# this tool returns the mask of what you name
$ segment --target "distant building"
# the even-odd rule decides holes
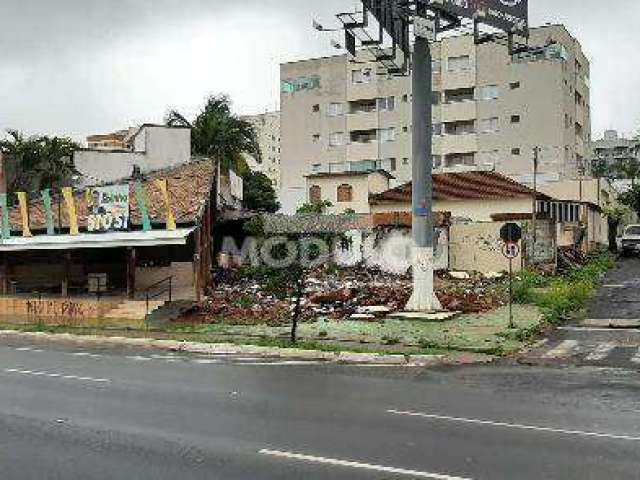
[[[371,212],[369,200],[372,195],[379,194],[389,189],[389,181],[394,177],[384,170],[377,171],[318,173],[306,176],[308,192],[307,203],[319,203],[323,201],[328,201],[333,205],[327,209],[327,213],[334,214],[349,212],[364,214]]]
[[[579,167],[588,156],[591,139],[590,96],[590,64],[577,40],[561,24],[532,28],[529,43],[536,50],[511,57],[504,43],[475,44],[473,35],[452,36],[433,43],[433,118],[434,126],[433,161],[437,172],[454,172],[474,170],[495,170],[518,180],[533,171],[533,147],[541,146],[539,177],[551,180],[578,178]],[[298,61],[281,65],[281,96],[282,174],[281,201],[284,212],[290,213],[307,198],[306,175],[327,172],[385,170],[394,175],[396,186],[411,180],[412,164],[411,78],[378,75],[379,66],[362,51],[356,64],[346,55]]]
[[[87,144],[89,149],[104,150],[122,150],[126,149],[131,135],[137,131],[137,128],[133,128],[128,130],[122,130],[107,134],[92,135],[87,137]]]
[[[619,135],[616,130],[608,130],[604,132],[603,138],[594,141],[592,145],[593,157],[594,160],[604,160],[608,166],[613,166],[620,163],[625,163],[631,160],[637,160],[640,153],[640,141],[625,138]]]
[[[243,117],[243,119],[251,123],[255,128],[258,138],[262,160],[261,164],[250,156],[246,156],[247,161],[252,170],[264,173],[271,181],[277,192],[280,188],[280,180],[281,176],[280,171],[281,156],[280,135],[280,112],[275,111],[257,115]]]
[[[170,127],[159,125],[145,124],[126,136],[122,149],[108,149],[104,146],[96,149],[80,149],[74,153],[74,163],[85,184],[97,184],[114,182],[131,176],[135,167],[139,168],[141,174],[173,167],[188,163],[191,159],[191,129],[184,127]]]

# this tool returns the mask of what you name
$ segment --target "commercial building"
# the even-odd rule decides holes
[[[539,177],[548,181],[577,178],[580,166],[589,151],[591,126],[590,111],[589,63],[576,39],[560,24],[531,29],[530,45],[537,47],[528,52],[510,56],[506,44],[494,42],[476,45],[472,35],[452,36],[433,44],[433,111],[434,133],[433,158],[436,171],[495,170],[525,182],[532,177],[534,147],[540,147]],[[362,51],[356,63],[345,55],[287,63],[281,66],[281,202],[287,214],[310,198],[306,178],[309,174],[385,170],[393,175],[395,186],[410,181],[412,168],[411,78],[378,74],[378,66]]]
[[[281,147],[280,122],[280,112],[277,111],[273,112],[267,112],[257,115],[243,117],[243,119],[252,124],[257,134],[261,155],[261,162],[250,156],[245,157],[252,170],[260,172],[266,175],[271,181],[277,192],[280,188]]]

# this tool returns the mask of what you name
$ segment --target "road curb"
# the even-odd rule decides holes
[[[428,367],[446,364],[446,357],[442,355],[396,355],[372,353],[340,352],[329,352],[291,348],[265,347],[251,345],[221,344],[211,344],[170,340],[140,338],[114,337],[91,335],[56,334],[41,332],[23,332],[12,330],[1,330],[0,336],[8,336],[70,342],[158,348],[164,350],[206,355],[248,355],[257,356],[267,359],[279,359],[309,361],[350,365],[371,365],[409,367]]]

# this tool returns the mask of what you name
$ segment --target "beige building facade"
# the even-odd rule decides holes
[[[280,180],[281,156],[280,113],[278,111],[249,116],[245,116],[242,118],[252,124],[257,134],[262,160],[261,162],[250,156],[245,157],[250,168],[254,171],[260,172],[266,175],[271,181],[277,192],[280,188],[281,184]]]
[[[540,146],[539,176],[549,181],[576,178],[579,165],[587,155],[591,133],[589,75],[590,65],[577,40],[560,24],[531,29],[530,45],[538,47],[535,51],[510,57],[506,46],[498,43],[475,44],[471,34],[446,38],[433,45],[433,113],[434,131],[433,158],[436,171],[496,170],[528,184],[532,176],[534,147]],[[394,176],[396,185],[410,181],[412,167],[411,78],[380,75],[376,64],[369,61],[363,52],[357,63],[350,60],[346,55],[288,63],[281,66],[281,203],[286,214],[292,211],[308,197],[305,178],[309,174],[325,172],[386,170]]]

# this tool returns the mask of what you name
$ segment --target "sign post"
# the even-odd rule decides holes
[[[517,223],[507,223],[501,228],[500,235],[505,244],[502,250],[503,255],[509,260],[509,329],[515,329],[516,327],[513,316],[513,259],[518,257],[520,254],[520,249],[517,242],[519,242],[522,238],[522,229]]]

